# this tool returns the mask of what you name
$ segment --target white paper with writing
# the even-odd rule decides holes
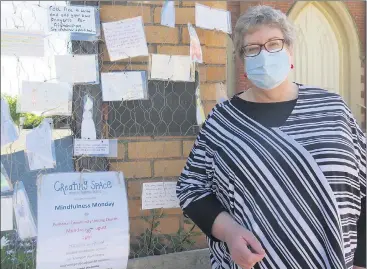
[[[102,73],[101,76],[102,89],[103,101],[111,101],[132,100],[145,99],[144,92],[146,81],[143,82],[142,71],[132,71],[130,72],[118,72]]]
[[[1,29],[1,55],[18,56],[16,57],[22,56],[26,56],[43,57],[45,52],[44,41],[45,36],[43,32],[37,31],[27,32],[29,31],[13,30],[5,30]]]
[[[130,58],[138,56],[148,56],[148,49],[143,25],[143,21],[141,16],[137,17],[114,22],[102,23],[105,39],[110,61],[117,61],[117,60]]]
[[[231,19],[231,15],[229,11],[220,9],[213,8],[197,3],[196,2],[195,9],[195,23],[197,27],[205,29],[221,31],[229,34],[232,32]]]
[[[21,93],[19,97],[19,112],[26,113],[26,112],[35,113],[42,113],[47,112],[46,115],[71,115],[72,84],[66,83],[51,83],[41,82],[23,81],[22,86]]]
[[[37,230],[34,218],[31,209],[27,193],[22,182],[18,182],[14,190],[13,199],[13,206],[16,222],[18,235],[21,240],[26,240],[24,239],[32,238],[37,236]]]
[[[1,147],[13,142],[17,140],[19,137],[18,131],[14,123],[10,113],[10,110],[8,102],[3,98],[1,98]]]
[[[123,174],[116,172],[85,172],[81,173],[58,173],[43,175],[38,178],[38,220],[37,257],[37,269],[66,268],[79,268],[122,269],[126,268],[129,252],[129,225],[127,196]],[[55,251],[55,242],[57,242],[57,251]]]
[[[165,1],[165,2],[162,8],[161,15],[161,25],[166,26],[173,28],[175,27],[175,1]]]
[[[1,232],[13,230],[13,209],[12,196],[7,196],[9,197],[1,197]]]
[[[31,170],[45,169],[54,168],[56,164],[56,160],[53,151],[52,130],[48,119],[44,119],[41,124],[26,135],[26,151],[28,159],[29,166]]]
[[[98,84],[98,62],[97,55],[55,55],[56,76],[58,81],[72,83],[85,83]]]
[[[108,155],[109,153],[109,140],[107,139],[100,140],[80,139],[74,139],[74,156],[89,155],[96,155],[103,154]]]
[[[150,79],[155,80],[185,81],[190,82],[195,81],[195,65],[191,60],[190,56],[173,55],[152,54],[150,60]]]
[[[190,56],[192,61],[194,62],[203,63],[203,58],[202,51],[199,38],[194,27],[189,23],[188,24],[188,30],[190,37]]]
[[[49,30],[52,32],[62,32],[79,33],[96,34],[96,26],[95,11],[94,7],[80,6],[49,6],[48,11],[48,16]]]
[[[179,207],[179,201],[176,195],[176,182],[156,182],[152,183],[143,183],[142,198],[142,209],[170,208],[175,208]]]

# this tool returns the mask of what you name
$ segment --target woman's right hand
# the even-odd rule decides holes
[[[255,264],[259,262],[263,259],[265,255],[265,251],[262,247],[260,243],[252,233],[248,230],[236,223],[233,224],[225,228],[227,228],[224,234],[224,240],[227,244],[233,261],[243,269],[251,269]]]

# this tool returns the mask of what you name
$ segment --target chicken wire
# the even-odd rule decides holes
[[[24,183],[35,219],[37,215],[37,195],[36,178],[42,174],[58,172],[89,171],[108,171],[112,162],[109,158],[93,157],[73,157],[73,138],[81,138],[81,126],[83,110],[83,98],[87,94],[93,98],[94,106],[93,117],[96,128],[97,138],[112,138],[150,136],[195,136],[199,129],[196,123],[195,89],[200,80],[196,71],[195,82],[148,81],[148,100],[109,102],[103,102],[102,97],[101,85],[73,85],[72,115],[52,117],[54,125],[53,134],[57,162],[55,169],[49,169],[30,171],[25,157],[25,136],[36,124],[26,127],[19,125],[20,136],[17,141],[1,149],[1,160],[13,183],[20,180]],[[98,54],[98,64],[100,72],[135,70],[136,65],[148,66],[148,61],[137,62],[132,59],[122,62],[109,62],[104,66],[101,46],[104,42],[101,37],[95,41],[71,41],[67,35],[53,33],[46,36],[45,57],[41,59],[35,58],[1,56],[1,84],[2,94],[18,95],[22,80],[50,82],[54,82],[56,77],[52,57],[56,55],[75,54]],[[155,255],[159,255],[195,249],[195,237],[201,234],[190,220],[186,219],[184,223],[191,226],[189,230],[180,229],[173,235],[161,234],[155,230],[165,216],[162,210],[151,210],[150,215],[141,217],[148,227],[142,234],[131,239],[129,258],[138,258]],[[41,30],[47,33],[47,6],[52,5],[83,5],[94,6],[99,10],[101,3],[96,1],[75,2],[47,1],[40,1],[6,2],[2,1],[1,6],[2,29]],[[1,268],[8,269],[31,269],[36,268],[36,239],[20,240],[14,223],[15,230],[8,232],[1,232],[2,241],[1,258]],[[162,257],[162,262],[148,265],[143,268],[161,268],[165,265]],[[129,2],[129,5],[144,6],[144,0],[137,3]],[[127,5],[127,3],[114,1],[110,5]]]

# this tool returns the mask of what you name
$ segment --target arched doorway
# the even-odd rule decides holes
[[[296,2],[290,10],[288,16],[293,21],[297,28],[297,41],[294,48],[295,58],[295,68],[292,74],[292,79],[303,84],[318,86],[341,95],[350,107],[358,121],[361,122],[361,105],[363,102],[361,95],[362,88],[361,79],[360,41],[352,18],[344,3],[338,1],[324,2],[314,1],[308,2]]]

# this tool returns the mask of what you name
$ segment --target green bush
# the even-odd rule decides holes
[[[24,121],[23,128],[26,129],[31,129],[37,127],[42,121],[45,117],[36,115],[31,113],[18,113],[16,112],[17,102],[17,97],[13,97],[8,95],[2,95],[3,98],[8,102],[10,110],[10,113],[13,120],[16,125],[19,125],[20,119],[22,117],[24,117]]]

